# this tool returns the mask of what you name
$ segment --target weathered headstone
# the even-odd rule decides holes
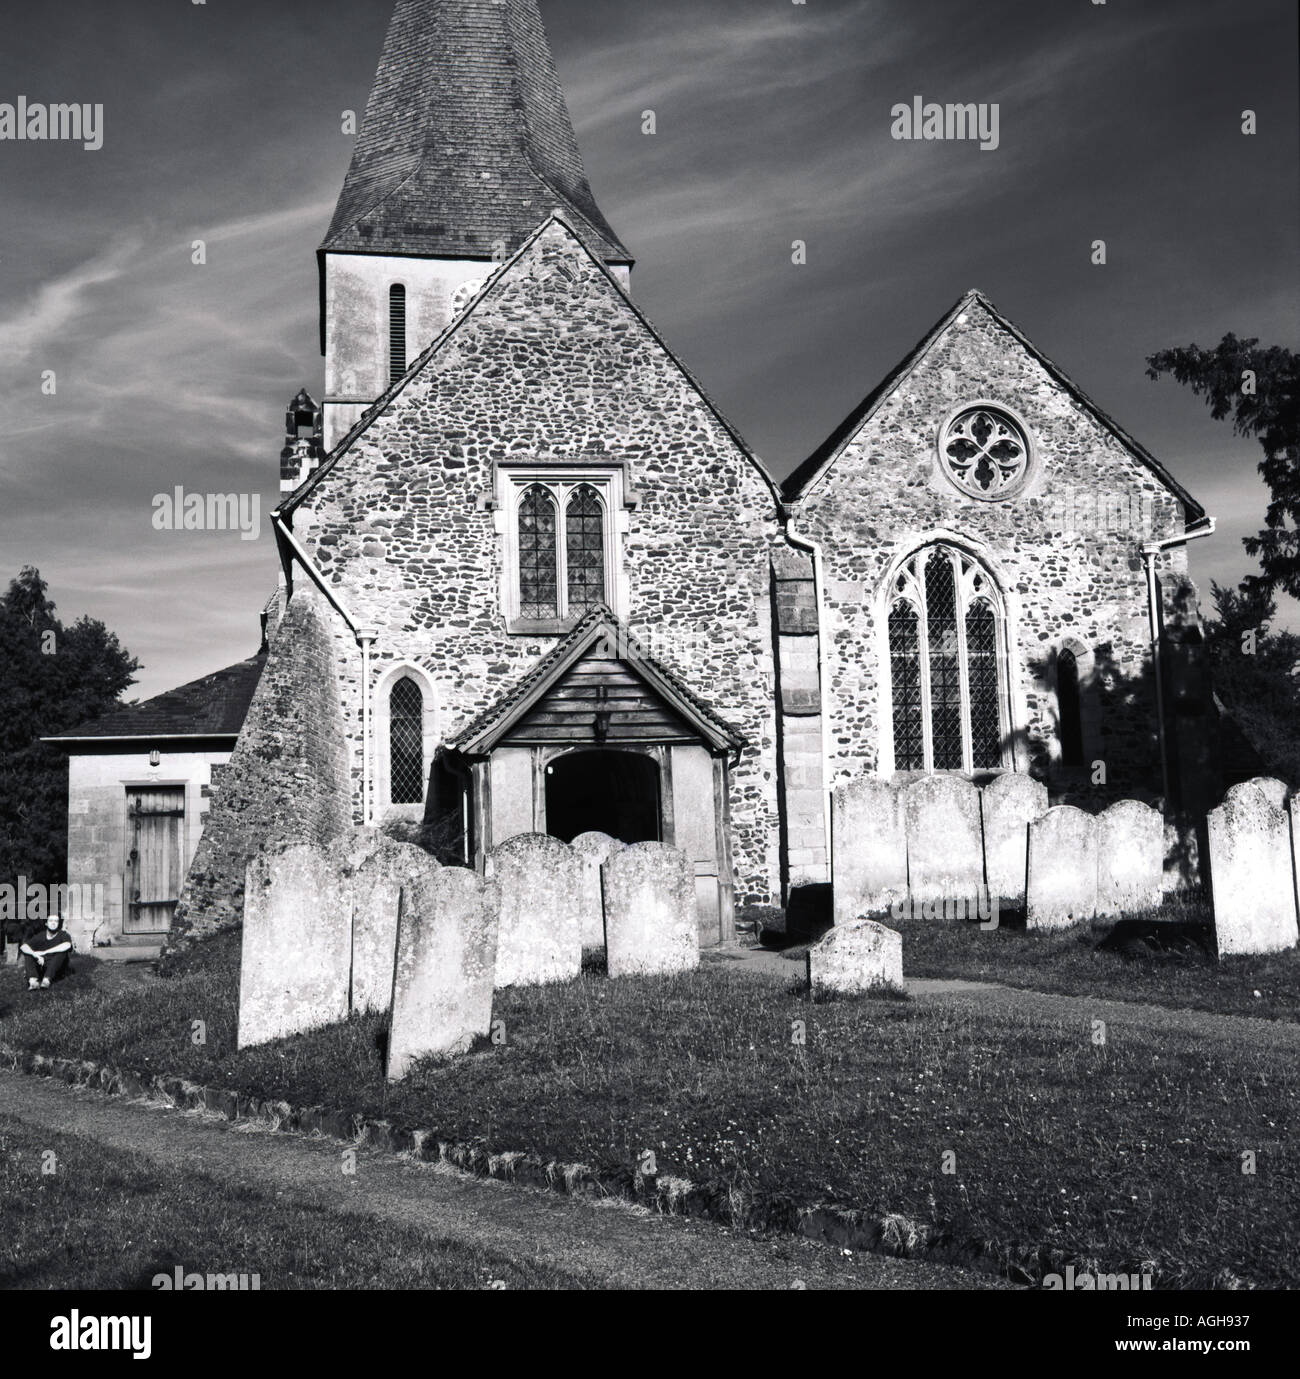
[[[1226,793],[1224,803],[1252,791],[1263,794],[1271,806],[1279,809],[1285,807],[1289,793],[1287,785],[1283,782],[1274,778],[1264,777],[1254,777],[1247,781],[1241,782],[1229,788]]]
[[[1027,929],[1054,929],[1093,919],[1096,910],[1098,859],[1097,824],[1095,817],[1072,805],[1051,807],[1042,818],[1030,824],[1027,874],[1026,925]]]
[[[1113,804],[1097,818],[1097,855],[1098,861],[1096,914],[1100,916],[1119,916],[1158,908],[1162,901],[1164,862],[1164,818],[1158,811],[1138,801],[1126,800]]]
[[[949,898],[975,901],[985,884],[979,789],[970,781],[958,776],[934,775],[909,784],[901,793],[906,830],[909,897],[913,906]]]
[[[826,994],[857,994],[876,991],[903,991],[902,938],[898,932],[871,920],[859,919],[836,925],[807,953],[808,980],[813,997]]]
[[[1297,945],[1297,900],[1292,860],[1292,830],[1287,811],[1274,805],[1266,792],[1248,786],[1231,789],[1222,804],[1207,816],[1209,863],[1217,950],[1219,955],[1277,952]]]
[[[581,972],[581,874],[573,848],[556,838],[540,834],[522,834],[505,841],[490,854],[489,875],[498,882],[500,901],[500,924],[496,980],[497,987],[532,985],[568,980]]]
[[[251,859],[246,873],[237,1046],[243,1048],[344,1020],[348,1013],[348,980],[350,963],[349,900],[347,884],[337,864],[324,848],[298,843]]]
[[[391,1081],[404,1077],[415,1060],[432,1055],[448,1055],[467,1051],[477,1038],[490,1033],[498,940],[498,899],[496,886],[463,867],[410,872],[403,884],[386,1074]]]
[[[694,866],[684,853],[660,843],[648,842],[632,845],[612,855],[604,868],[607,969],[610,977],[678,972],[696,968],[699,962],[699,935],[695,904]]]
[[[605,943],[604,903],[602,893],[601,869],[609,857],[626,846],[623,842],[602,832],[593,831],[582,833],[573,839],[571,845],[576,855],[581,877],[581,932],[583,949],[603,947]]]
[[[884,911],[907,896],[907,866],[906,841],[898,789],[879,776],[865,775],[836,786],[833,798],[833,911],[836,924]]]
[[[997,899],[1002,906],[1019,909],[1025,902],[1028,855],[1028,825],[1047,812],[1050,802],[1046,784],[1022,773],[1005,772],[981,790],[981,806],[986,881],[990,897]]]
[[[403,886],[415,879],[435,875],[440,869],[436,859],[423,848],[385,838],[380,846],[362,860],[350,876],[352,907],[352,959],[351,1008],[355,1013],[369,1009],[387,1011],[391,1001],[398,932],[399,901]]]

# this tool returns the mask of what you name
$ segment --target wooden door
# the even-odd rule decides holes
[[[127,889],[124,925],[125,933],[162,933],[170,928],[184,875],[182,860],[181,832],[184,816],[184,786],[179,786],[128,788],[127,796],[128,850]]]

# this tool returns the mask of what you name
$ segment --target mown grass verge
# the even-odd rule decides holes
[[[889,1223],[897,1252],[985,1264],[1032,1281],[1064,1264],[1135,1273],[1150,1263],[1162,1286],[1295,1286],[1300,1280],[1300,1244],[1292,1238],[1300,1197],[1294,1154],[1300,1081],[1294,1057],[1255,1045],[1249,1030],[1214,1038],[1129,1026],[1098,1046],[1086,1021],[951,1006],[866,1000],[811,1005],[793,982],[710,966],[683,977],[611,980],[590,973],[565,986],[498,993],[496,1012],[507,1041],[448,1063],[426,1063],[397,1088],[381,1080],[385,1020],[373,1015],[257,1049],[234,1052],[238,936],[197,947],[173,976],[107,996],[88,966],[64,989],[15,1009],[0,1024],[3,1044],[177,1076],[299,1106],[323,1105],[458,1142],[592,1166],[607,1182],[633,1184],[642,1170],[694,1184],[710,1215],[755,1228],[791,1229],[813,1203]],[[1254,1154],[1254,1174],[1242,1172],[1245,1152]]]
[[[74,1135],[52,1134],[0,1115],[0,1289],[67,1289],[150,1290],[157,1274],[174,1279],[178,1266],[185,1275],[243,1276],[243,1286],[285,1290],[458,1290],[491,1288],[564,1289],[589,1286],[553,1269],[366,1217],[285,1199],[274,1190],[232,1186],[198,1173],[142,1164],[138,1158]]]

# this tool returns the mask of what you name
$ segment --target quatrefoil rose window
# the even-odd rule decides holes
[[[1011,496],[1022,486],[1028,471],[1030,454],[1029,443],[1023,429],[1007,414],[989,406],[974,406],[961,412],[948,423],[940,439],[940,456],[948,475],[962,492],[979,499],[994,500]]]

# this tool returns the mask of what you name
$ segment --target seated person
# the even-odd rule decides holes
[[[29,937],[20,947],[28,980],[28,990],[46,989],[61,976],[68,962],[73,945],[58,914],[51,914],[47,920],[44,930]]]

